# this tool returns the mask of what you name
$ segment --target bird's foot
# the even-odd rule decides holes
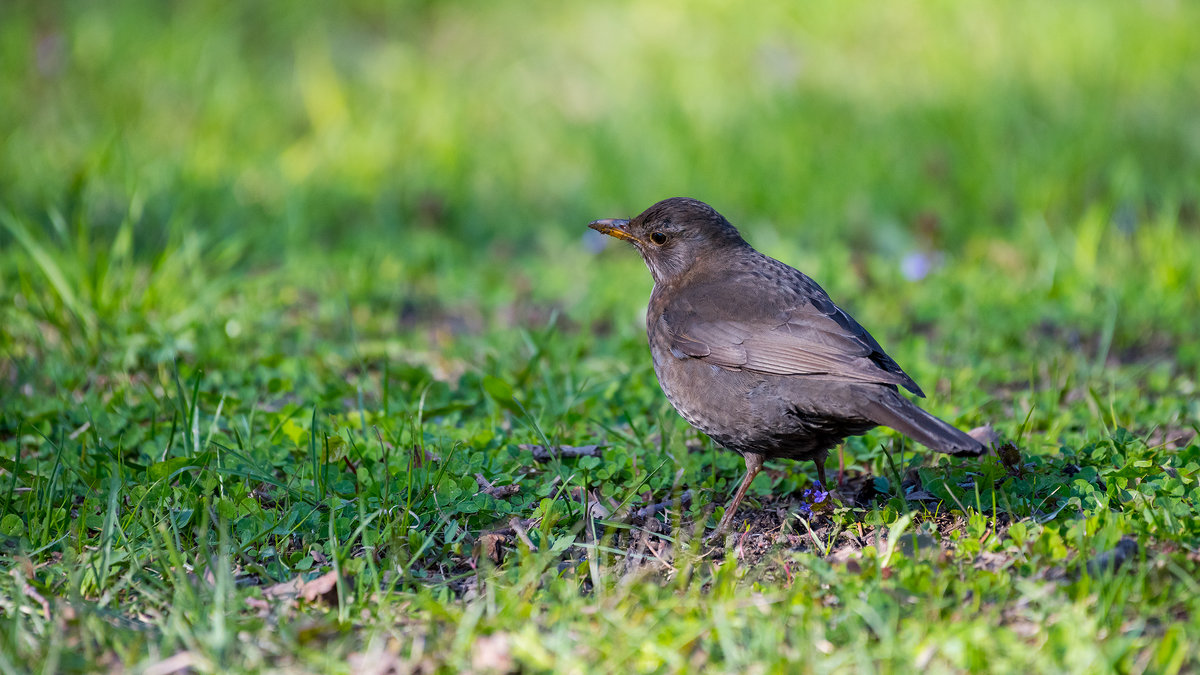
[[[727,510],[725,517],[723,517],[713,531],[708,534],[704,539],[705,543],[711,546],[723,545],[727,535],[729,533],[733,518],[733,512]]]

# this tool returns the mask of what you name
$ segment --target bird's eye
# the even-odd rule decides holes
[[[651,234],[650,238],[653,244],[660,246],[663,245],[667,241],[667,237],[664,233],[655,231]]]

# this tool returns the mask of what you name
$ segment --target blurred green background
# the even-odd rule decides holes
[[[591,218],[633,215],[658,199],[684,194],[708,201],[734,221],[752,243],[815,277],[906,362],[918,357],[991,363],[984,379],[1026,379],[1031,344],[1103,365],[1114,356],[1193,370],[1200,361],[1192,335],[1199,314],[1197,186],[1200,182],[1200,6],[1181,2],[925,2],[899,6],[834,1],[797,4],[470,2],[5,2],[0,11],[0,287],[5,297],[3,347],[27,365],[39,354],[64,352],[87,370],[151,368],[177,357],[217,366],[275,354],[312,354],[314,367],[350,352],[349,330],[364,358],[465,359],[451,374],[519,346],[514,330],[566,315],[580,329],[636,341],[650,282],[632,251],[604,253],[583,227]]]
[[[138,669],[183,655],[193,670],[346,670],[377,637],[414,660],[396,672],[481,672],[471,650],[509,634],[519,671],[754,670],[884,670],[1062,672],[1186,670],[1196,662],[1196,486],[1200,418],[1200,3],[1163,0],[736,3],[701,2],[386,2],[0,0],[0,627],[0,670],[29,662],[48,672]],[[762,523],[724,559],[700,556],[688,524],[701,528],[741,478],[742,459],[697,440],[660,395],[642,327],[651,278],[632,249],[586,230],[593,218],[632,215],[670,195],[704,199],[730,218],[754,246],[814,276],[930,394],[923,406],[964,429],[989,423],[1020,446],[1021,465],[920,454],[882,427],[843,445],[847,476],[876,486],[883,501],[812,518],[811,549],[793,517],[813,470],[772,461],[743,509],[792,531],[757,562],[742,557],[769,527]],[[686,488],[695,499],[662,523],[684,533],[658,581],[626,583],[645,551],[599,546],[584,489],[611,506],[667,501]],[[336,603],[263,603],[271,585],[337,571]],[[525,519],[541,548],[512,541],[494,575],[477,541],[511,519]],[[1090,570],[1125,537],[1140,542],[1140,566],[1102,581]],[[608,445],[599,457],[536,462],[528,444]],[[892,551],[899,539],[916,534],[945,548],[936,558]],[[865,549],[839,561],[823,543],[854,531]],[[478,492],[482,482],[521,488],[507,500]]]

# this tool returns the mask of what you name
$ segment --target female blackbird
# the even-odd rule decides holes
[[[655,279],[647,314],[647,331],[655,371],[664,394],[683,418],[721,445],[744,456],[747,472],[712,536],[716,537],[728,528],[741,500],[767,457],[814,461],[822,488],[826,483],[824,463],[829,450],[847,436],[861,434],[883,424],[936,451],[961,456],[979,456],[986,446],[921,409],[899,393],[898,385],[923,398],[923,392],[858,322],[837,306],[816,282],[792,267],[755,251],[723,216],[701,200],[672,198],[657,203],[632,220],[610,219],[593,221],[588,227],[634,244]]]

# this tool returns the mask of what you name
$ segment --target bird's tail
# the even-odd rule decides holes
[[[987,447],[958,429],[925,411],[895,391],[887,390],[884,395],[873,398],[868,416],[874,421],[891,428],[936,451],[957,456],[979,456],[987,451]]]

